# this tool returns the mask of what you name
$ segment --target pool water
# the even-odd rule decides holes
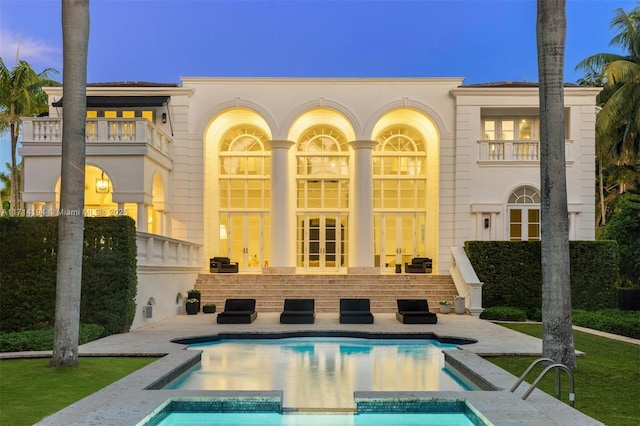
[[[304,337],[299,338],[242,340],[227,340],[189,346],[190,349],[202,350],[201,362],[169,384],[165,389],[199,390],[283,390],[283,406],[301,408],[355,408],[353,391],[407,391],[472,390],[471,386],[445,366],[443,350],[456,348],[451,344],[442,344],[432,339],[372,339],[325,337]]]
[[[192,412],[172,412],[160,422],[155,425],[160,426],[216,425],[233,426],[303,426],[334,426],[343,425],[364,426],[368,425],[383,426],[400,425],[405,426],[418,425],[471,426],[475,424],[463,413],[401,413],[387,414],[383,413],[361,414],[289,414],[267,413],[214,413]]]

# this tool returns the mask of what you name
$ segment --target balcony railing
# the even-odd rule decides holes
[[[493,140],[478,140],[479,150],[479,161],[496,162],[536,162],[540,161],[540,140],[511,140],[507,141]],[[571,140],[565,140],[565,156],[567,161],[571,161]]]
[[[86,144],[111,143],[142,143],[152,146],[167,156],[171,156],[171,138],[149,121],[143,118],[88,118],[86,122]],[[40,143],[60,143],[62,139],[62,120],[58,118],[23,118],[23,143],[35,142]]]
[[[162,236],[138,231],[136,234],[137,246],[137,262],[138,268],[152,268],[154,271],[161,267],[167,268],[198,269],[202,268],[201,249],[202,247],[198,244],[191,243]]]

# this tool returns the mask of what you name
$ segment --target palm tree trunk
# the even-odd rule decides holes
[[[19,204],[19,190],[17,180],[17,164],[16,153],[19,127],[13,122],[10,125],[11,153],[11,192],[10,215],[17,216],[23,215]]]
[[[566,181],[564,103],[564,54],[566,31],[566,7],[565,0],[537,0],[537,23],[536,28],[540,87],[541,145],[541,256],[543,283],[542,293],[543,355],[574,369],[576,364],[572,330],[567,200]]]
[[[55,367],[78,365],[78,343],[81,287],[84,220],[85,143],[87,59],[89,31],[89,0],[62,0],[63,57],[63,95],[64,101],[60,209],[58,227],[56,310],[53,355],[50,365]]]

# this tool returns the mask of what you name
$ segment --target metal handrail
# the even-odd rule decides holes
[[[532,362],[532,363],[525,371],[510,390],[513,393],[519,385],[523,382],[526,377],[533,369],[537,365],[543,363],[547,364],[547,366],[538,376],[526,392],[522,395],[522,400],[525,400],[533,391],[548,372],[555,369],[556,371],[556,398],[561,400],[560,370],[564,370],[568,375],[569,379],[569,402],[571,407],[574,407],[575,400],[574,383],[574,378],[570,369],[565,364],[555,363],[551,358],[539,358]]]

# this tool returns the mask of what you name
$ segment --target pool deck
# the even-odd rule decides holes
[[[347,331],[381,333],[433,333],[439,336],[458,337],[476,339],[476,343],[461,346],[450,355],[467,368],[478,373],[498,390],[466,392],[385,392],[384,397],[465,399],[495,425],[546,425],[581,426],[602,424],[537,389],[524,401],[520,399],[528,386],[524,383],[514,394],[508,391],[517,378],[480,357],[490,355],[540,355],[542,346],[541,340],[468,315],[438,315],[438,324],[400,324],[393,314],[375,314],[375,324],[339,324],[337,313],[318,313],[314,324],[303,325],[280,324],[278,313],[259,313],[257,320],[251,324],[216,324],[216,314],[201,314],[195,315],[180,315],[122,334],[114,335],[80,346],[80,356],[155,356],[168,355],[86,398],[42,420],[38,425],[136,425],[169,398],[179,396],[197,397],[235,395],[278,395],[279,392],[257,392],[152,390],[146,389],[151,383],[162,381],[169,371],[199,359],[199,351],[185,351],[185,345],[171,343],[171,339],[215,335],[219,333],[266,333],[294,331]],[[50,351],[14,354],[1,354],[0,358],[48,356]],[[563,396],[567,391],[567,378],[563,374]],[[357,392],[361,396],[383,395],[381,393]],[[580,404],[579,389],[576,393],[576,406]]]

